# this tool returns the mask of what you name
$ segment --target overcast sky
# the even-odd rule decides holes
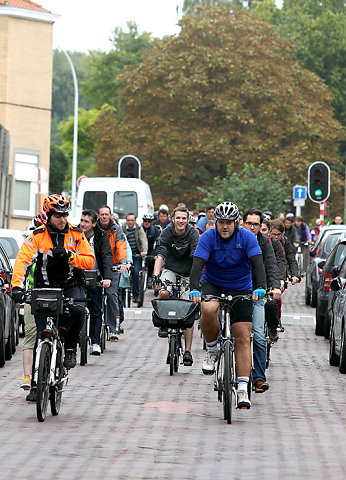
[[[53,38],[54,48],[61,48],[71,51],[78,51],[99,50],[108,51],[111,47],[109,40],[115,28],[120,27],[126,30],[126,22],[135,20],[141,33],[145,31],[150,32],[156,37],[175,34],[179,32],[177,22],[180,17],[184,0],[40,0],[36,0],[43,8],[61,16],[55,23],[53,29]]]

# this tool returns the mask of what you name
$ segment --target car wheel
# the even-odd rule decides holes
[[[340,361],[340,357],[336,354],[335,349],[335,340],[333,324],[332,323],[330,327],[329,342],[329,362],[331,366],[338,366]]]
[[[12,359],[12,331],[10,330],[8,339],[6,344],[5,345],[5,358],[7,361]]]
[[[317,305],[316,312],[316,319],[315,334],[319,336],[323,336],[324,334],[324,317],[320,314],[318,306]]]
[[[345,374],[346,372],[346,328],[344,324],[342,335],[341,338],[340,355],[339,372]]]
[[[311,294],[307,287],[305,287],[305,303],[306,305],[310,305],[311,301]]]
[[[312,285],[311,292],[311,307],[315,307],[314,308],[317,306],[317,291],[315,291],[313,287]]]
[[[324,337],[325,339],[329,339],[330,331],[330,321],[328,312],[328,308],[324,317]]]
[[[3,325],[1,321],[0,319],[0,368],[5,366],[5,351],[4,338]]]

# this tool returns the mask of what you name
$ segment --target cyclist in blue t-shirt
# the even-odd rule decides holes
[[[253,300],[256,301],[265,295],[266,279],[261,250],[256,237],[245,229],[240,229],[238,224],[239,210],[235,204],[226,201],[218,205],[215,210],[216,228],[208,230],[201,237],[195,252],[190,277],[190,298],[195,302],[201,301],[201,294],[219,296],[223,293],[227,295],[241,295],[253,293]],[[243,300],[234,303],[232,314],[232,329],[236,347],[236,364],[238,381],[237,400],[238,408],[250,408],[251,403],[248,397],[247,386],[249,379],[251,364],[250,337],[253,308],[252,300]],[[207,344],[207,352],[202,368],[203,374],[210,375],[214,373],[217,356],[217,343],[219,332],[219,322],[218,318],[219,304],[217,300],[213,299],[208,302],[202,302],[201,329]],[[198,289],[203,266],[205,271],[202,278],[202,294]],[[256,285],[254,291],[252,279],[253,272]]]

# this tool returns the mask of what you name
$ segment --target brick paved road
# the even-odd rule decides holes
[[[89,365],[71,370],[69,385],[64,393],[62,409],[58,417],[48,416],[44,423],[37,423],[34,406],[26,403],[18,385],[22,375],[20,352],[0,371],[0,479],[158,479],[213,479],[248,480],[265,478],[278,479],[325,479],[342,480],[346,478],[346,459],[345,448],[346,424],[345,391],[346,377],[328,364],[328,342],[314,335],[313,310],[303,304],[303,285],[291,288],[286,295],[285,330],[272,353],[272,363],[268,371],[269,391],[264,394],[254,394],[251,411],[234,411],[232,426],[222,420],[222,408],[212,387],[212,379],[201,374],[203,352],[197,330],[194,341],[194,364],[192,368],[181,367],[178,374],[170,378],[165,361],[167,345],[165,340],[158,338],[149,318],[151,312],[146,309],[127,311],[126,333],[117,344],[108,344],[108,349],[101,358],[89,357]]]

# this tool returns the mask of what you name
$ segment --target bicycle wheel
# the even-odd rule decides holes
[[[176,336],[173,334],[172,334],[169,341],[169,345],[170,361],[170,375],[172,376],[174,373],[174,365],[176,354]]]
[[[37,393],[36,412],[38,421],[42,422],[46,419],[46,414],[49,397],[50,368],[51,356],[50,347],[47,343],[43,343],[40,355],[38,371],[37,388]]]
[[[82,329],[81,330],[79,335],[80,355],[80,364],[81,366],[85,366],[87,364],[88,346],[87,325],[87,318],[85,318]]]
[[[177,373],[179,368],[180,356],[181,350],[182,352],[181,345],[181,334],[178,334],[178,338],[176,344],[176,349],[174,357],[174,372]]]
[[[233,393],[232,386],[232,370],[233,354],[231,350],[231,346],[229,341],[226,341],[224,348],[224,366],[223,389],[223,397],[224,417],[229,425],[232,421],[232,397]]]
[[[57,353],[55,373],[56,385],[50,387],[50,406],[52,415],[55,416],[59,414],[61,404],[63,387],[63,383],[62,379],[64,378],[65,374],[65,369],[63,365],[62,351],[62,347],[58,345],[58,349]]]
[[[144,270],[141,271],[140,284],[140,290],[139,301],[137,305],[138,308],[140,308],[143,306],[145,290],[146,290],[147,280],[147,272],[146,270],[142,271]]]

